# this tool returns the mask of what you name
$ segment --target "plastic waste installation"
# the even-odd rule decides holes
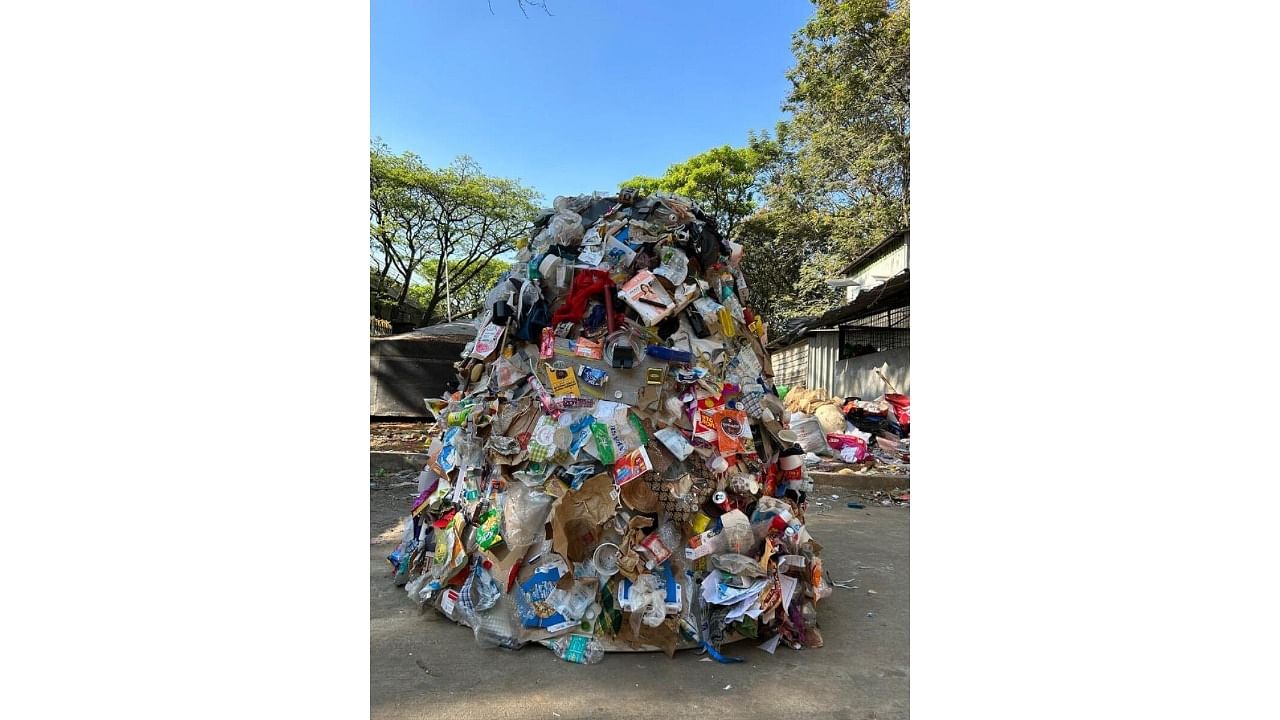
[[[721,237],[713,219],[688,198],[623,190],[615,196],[560,197],[538,219],[509,271],[490,292],[457,368],[458,391],[426,401],[436,420],[402,541],[388,559],[409,597],[472,629],[479,645],[514,649],[536,641],[569,662],[598,663],[607,651],[703,649],[720,662],[736,661],[722,650],[727,643],[753,638],[770,652],[781,642],[796,649],[822,646],[815,606],[831,592],[817,544],[805,528],[806,493],[813,489],[786,430],[786,414],[774,386],[765,343],[768,327],[750,310],[750,295],[739,266],[744,248]]]

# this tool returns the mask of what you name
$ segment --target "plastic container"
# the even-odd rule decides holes
[[[592,563],[600,575],[602,579],[606,579],[617,573],[620,550],[615,543],[605,542],[597,547],[592,558]]]
[[[604,648],[594,637],[576,634],[569,634],[546,641],[545,643],[557,657],[565,661],[583,664],[594,664],[600,662],[604,656]]]
[[[634,366],[636,358],[636,351],[627,330],[617,330],[606,338],[603,354],[606,361],[614,368],[630,368]]]

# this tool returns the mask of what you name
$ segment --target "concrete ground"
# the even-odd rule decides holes
[[[609,653],[600,664],[585,666],[560,661],[547,649],[534,643],[515,652],[477,647],[470,629],[451,623],[432,610],[422,614],[401,588],[394,587],[386,557],[399,540],[414,487],[396,486],[389,476],[371,483],[371,648],[371,716],[374,720],[536,718],[771,718],[847,718],[884,720],[909,717],[909,508],[868,503],[866,509],[849,509],[846,502],[860,500],[848,490],[819,486],[813,497],[823,500],[809,510],[808,528],[823,548],[824,565],[834,581],[857,586],[856,590],[839,588],[818,606],[824,648],[796,651],[781,645],[772,657],[748,639],[725,647],[726,653],[746,659],[731,666],[703,660],[696,650],[678,652],[673,660],[660,653]]]

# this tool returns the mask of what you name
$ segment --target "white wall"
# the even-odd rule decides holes
[[[909,348],[899,348],[835,362],[829,385],[835,386],[827,390],[833,395],[839,397],[857,396],[866,399],[873,399],[891,391],[875,372],[878,367],[893,385],[899,393],[910,395],[910,352]]]
[[[873,283],[882,283],[908,267],[908,245],[903,244],[890,251],[850,278],[865,285]],[[858,294],[858,288],[850,287],[845,289],[847,302],[852,302]]]

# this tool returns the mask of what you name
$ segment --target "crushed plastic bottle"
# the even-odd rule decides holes
[[[565,661],[583,664],[594,664],[600,662],[604,656],[604,650],[601,644],[593,637],[576,634],[569,634],[564,636],[550,639],[546,643],[556,656]]]

